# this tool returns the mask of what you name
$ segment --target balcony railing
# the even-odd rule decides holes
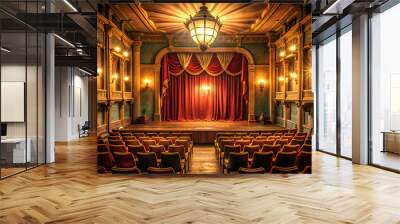
[[[102,101],[106,100],[106,90],[100,89],[98,89],[97,92],[97,97],[98,101]]]
[[[132,92],[124,92],[123,96],[124,94],[124,99],[129,100],[130,100],[134,97],[132,97]]]
[[[122,99],[123,98],[122,93],[122,91],[113,91],[111,94],[111,99]]]
[[[283,92],[276,92],[276,99],[279,100],[284,100],[285,98],[285,93]]]
[[[303,100],[308,101],[313,101],[313,91],[311,90],[303,90]]]
[[[299,96],[298,98],[298,91],[287,91],[286,94],[286,100],[298,100]]]

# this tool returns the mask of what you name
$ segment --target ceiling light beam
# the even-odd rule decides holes
[[[54,34],[55,38],[56,37],[63,42],[69,46],[73,48],[76,48],[76,46],[67,40],[57,34]]]
[[[65,4],[69,6],[74,12],[78,12],[77,8],[76,8],[67,0],[63,0]]]
[[[4,52],[9,53],[12,51],[4,47],[0,47],[0,50]]]

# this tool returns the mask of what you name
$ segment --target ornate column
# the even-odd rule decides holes
[[[154,64],[154,120],[156,121],[160,121],[161,119],[161,107],[160,100],[161,102],[160,95],[160,75],[161,65],[159,64]]]
[[[302,131],[303,121],[303,106],[300,100],[297,103],[296,101],[297,111],[297,127],[298,131]]]
[[[298,97],[299,101],[297,104],[297,121],[298,121],[297,125],[298,131],[302,131],[303,127],[303,120],[304,108],[302,104],[303,97],[304,83],[304,54],[303,56],[304,52],[303,53],[304,47],[304,39],[303,24],[300,28],[298,36],[298,41],[299,45],[298,50],[298,63],[299,63],[298,67],[299,71],[298,82]]]
[[[267,43],[269,50],[269,69],[270,79],[269,81],[270,85],[269,92],[269,96],[270,118],[271,122],[274,122],[275,118],[275,107],[276,89],[276,76],[275,72],[276,66],[276,46],[274,42],[275,41],[272,36],[272,35],[269,36],[268,45]]]
[[[135,40],[134,42],[133,40],[133,91],[134,103],[133,118],[134,120],[141,115],[140,97],[141,85],[140,64],[140,50],[142,43],[143,42],[139,40]]]
[[[255,104],[255,84],[256,86],[255,77],[255,65],[248,65],[248,71],[249,89],[249,93],[248,112],[248,122],[255,122],[255,114],[254,110]]]
[[[289,106],[290,106],[288,102],[284,102],[283,105],[284,109],[283,107],[283,122],[284,128],[288,128],[287,122],[288,118],[288,115],[290,111],[289,110]]]

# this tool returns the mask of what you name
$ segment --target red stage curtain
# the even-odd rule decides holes
[[[188,65],[185,71],[180,62],[176,53],[166,54],[163,59],[161,72],[162,80],[162,119],[167,121],[176,120],[241,120],[246,119],[247,113],[248,89],[247,66],[247,59],[241,54],[234,54],[233,58],[224,71],[216,54],[213,55],[209,64],[206,69],[203,69],[195,55],[192,56]],[[204,86],[210,88],[205,91]]]

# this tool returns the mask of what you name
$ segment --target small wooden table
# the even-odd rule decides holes
[[[383,151],[381,152],[390,152],[398,154],[400,154],[400,131],[384,131],[380,133],[384,134],[383,135]]]

